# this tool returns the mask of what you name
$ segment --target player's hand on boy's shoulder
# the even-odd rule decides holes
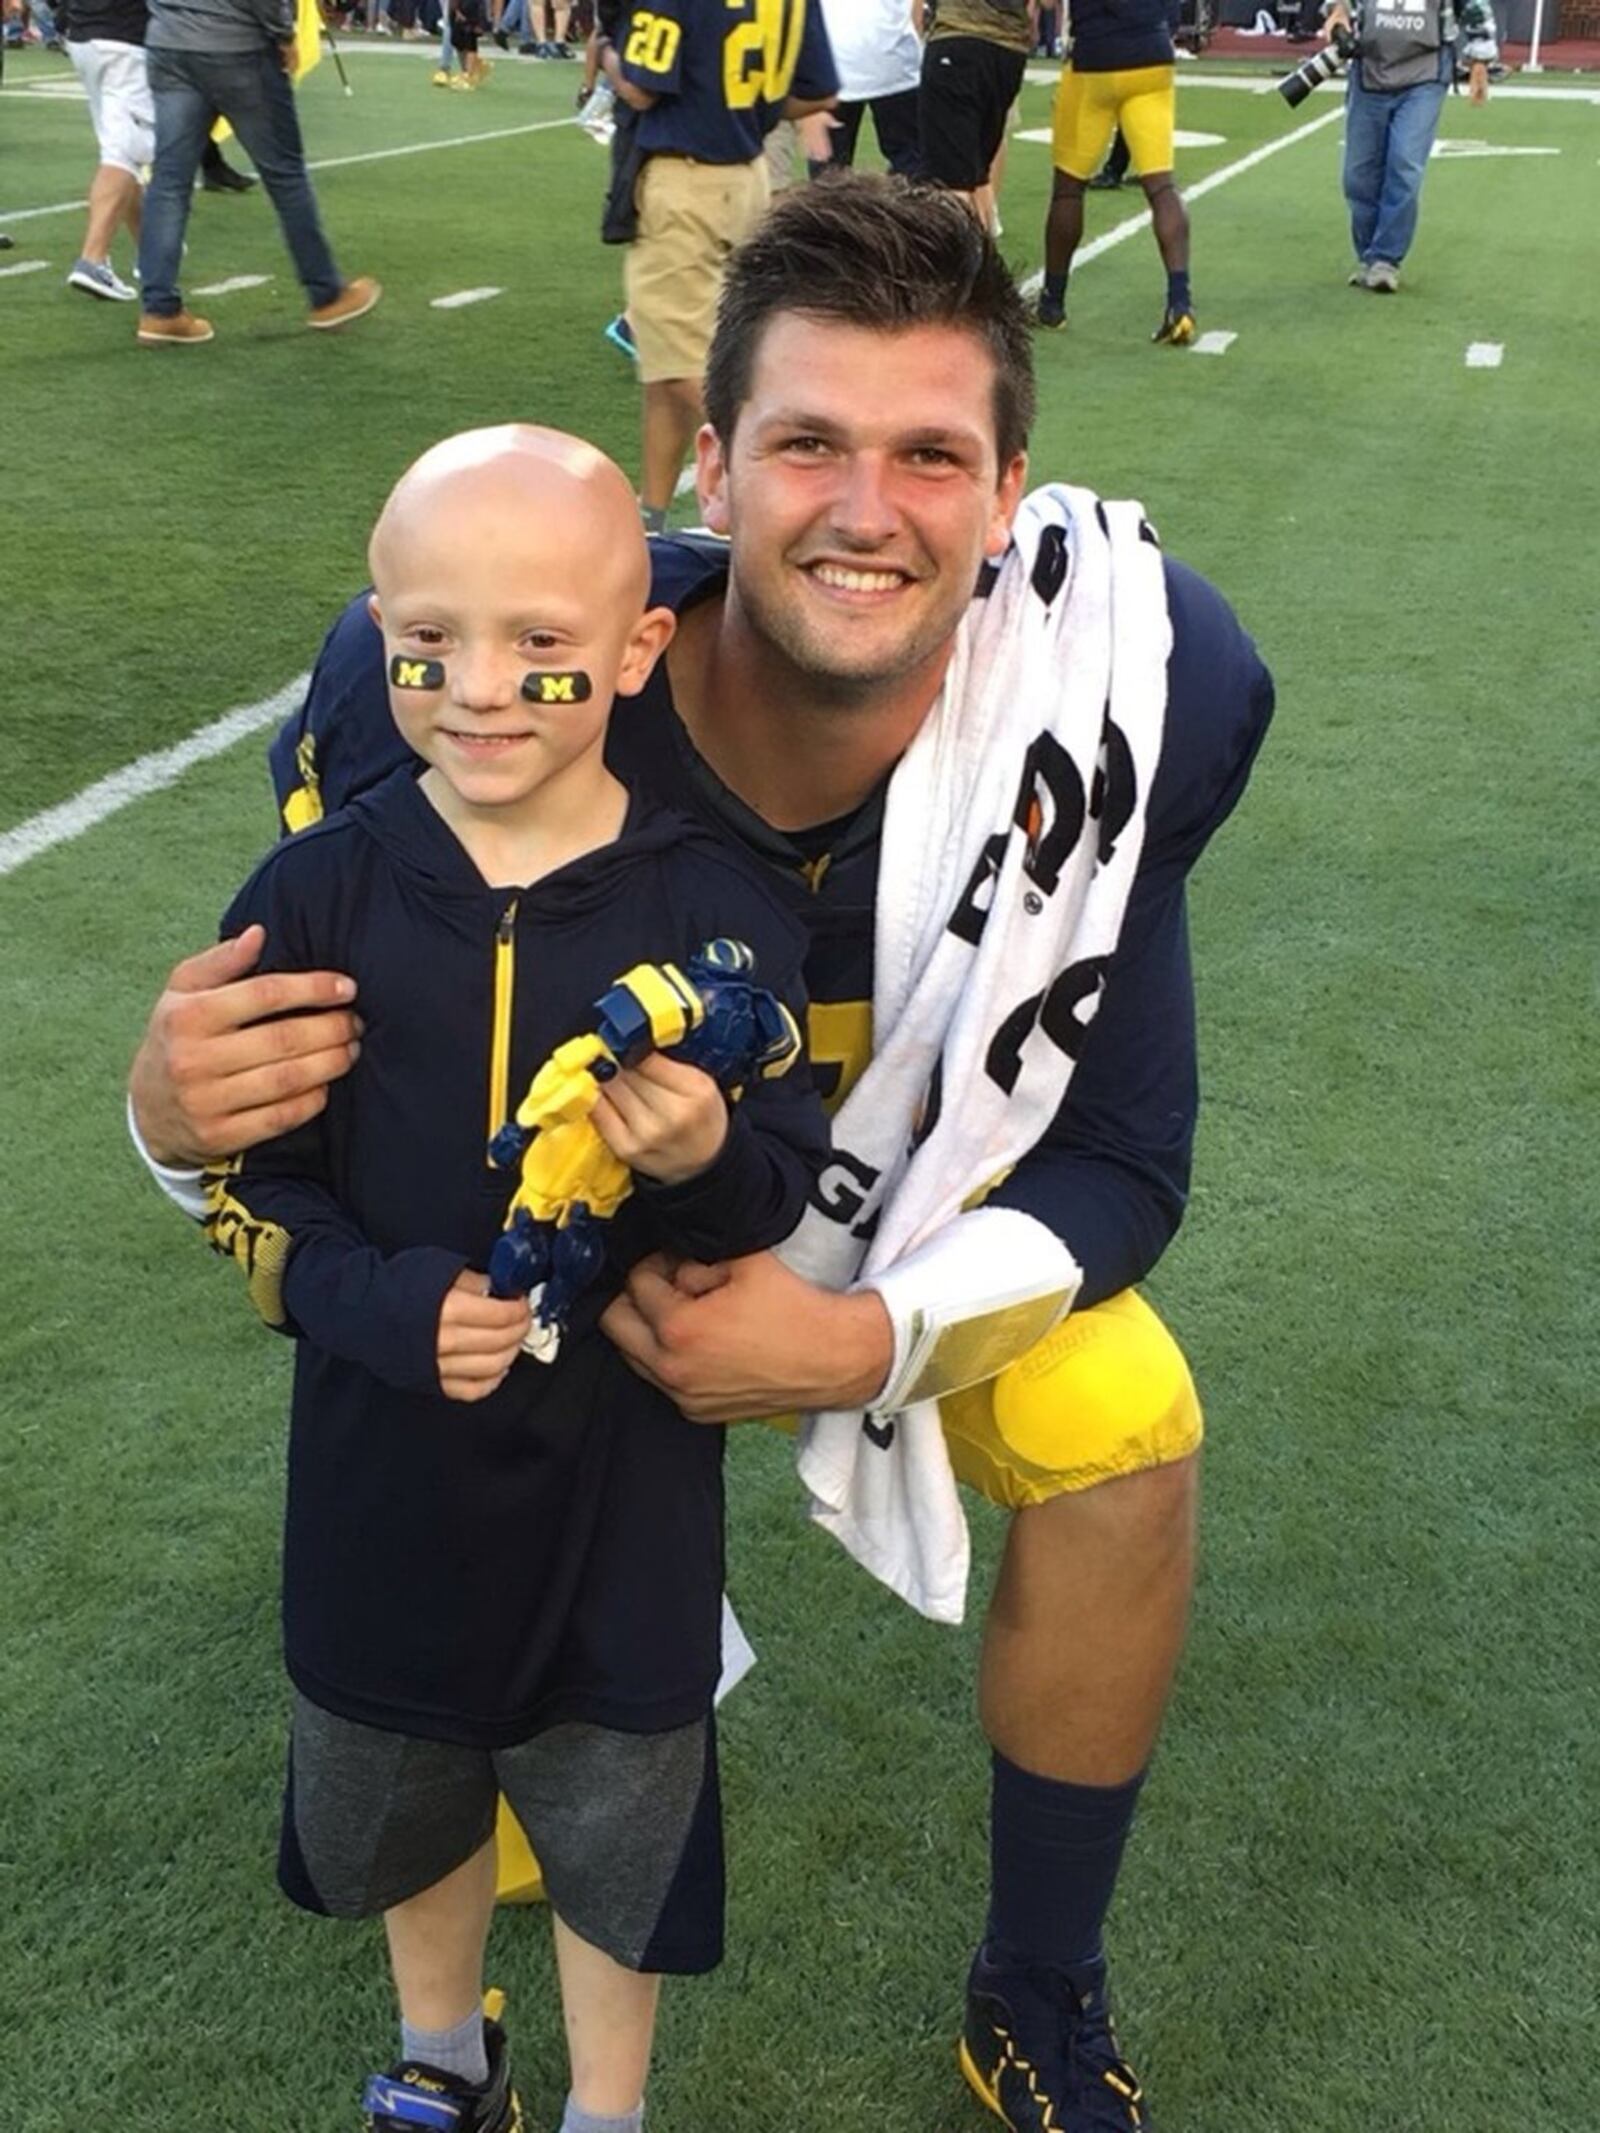
[[[327,1085],[347,1072],[358,1053],[360,1024],[351,1005],[355,985],[342,974],[323,971],[253,974],[265,942],[264,929],[253,925],[237,936],[181,961],[167,979],[130,1070],[129,1089],[135,1121],[149,1153],[159,1164],[198,1167],[291,1131],[317,1115],[326,1103]]]
[[[624,1069],[603,1085],[592,1114],[592,1121],[611,1152],[631,1169],[663,1185],[683,1184],[708,1168],[720,1152],[728,1130],[727,1104],[715,1081],[701,1070],[660,1054],[651,1054],[635,1067]]]
[[[470,1403],[487,1398],[501,1385],[516,1359],[530,1323],[526,1297],[497,1298],[487,1294],[487,1278],[482,1271],[463,1269],[445,1296],[439,1320],[437,1358],[441,1392],[448,1399]]]

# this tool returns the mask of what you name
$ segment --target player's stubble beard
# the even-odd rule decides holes
[[[824,619],[806,612],[801,602],[765,597],[760,586],[742,579],[735,564],[731,569],[727,599],[745,633],[784,695],[806,710],[856,716],[873,710],[885,696],[921,673],[927,674],[931,702],[971,594],[950,592],[928,605],[899,640],[851,650],[846,631],[828,631]]]

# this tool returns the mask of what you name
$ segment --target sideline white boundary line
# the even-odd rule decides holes
[[[43,812],[0,835],[0,879],[57,845],[73,840],[131,803],[173,784],[194,765],[227,751],[235,742],[284,718],[300,701],[310,680],[309,670],[293,678],[272,695],[253,704],[234,709],[173,746],[145,756],[87,787],[73,798]]]
[[[473,145],[480,142],[504,140],[578,125],[574,115],[463,136],[404,145],[340,157],[325,158],[309,162],[307,167],[312,173],[402,157]],[[83,211],[87,206],[86,198],[42,206],[0,211],[0,229],[13,223],[63,213]]]
[[[1193,183],[1179,188],[1186,203],[1202,197],[1262,162],[1342,119],[1345,109],[1341,101],[1335,108]],[[1073,259],[1073,271],[1151,225],[1151,214],[1146,210],[1122,222],[1078,250]],[[1035,294],[1043,285],[1043,269],[1035,270],[1019,284],[1024,296]]]

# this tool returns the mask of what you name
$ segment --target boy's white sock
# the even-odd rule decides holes
[[[589,2113],[581,2109],[569,2093],[566,2103],[564,2116],[558,2133],[641,2133],[644,2116],[643,2101],[631,2112],[618,2116],[603,2116]]]
[[[451,2076],[466,2086],[482,2086],[488,2081],[489,2067],[482,2014],[475,2010],[460,2023],[442,2032],[420,2029],[402,2021],[401,2059],[410,2062],[419,2062]]]

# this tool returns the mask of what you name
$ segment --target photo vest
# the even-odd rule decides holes
[[[1361,10],[1361,79],[1364,89],[1396,92],[1440,79],[1440,50],[1445,40],[1443,16],[1445,0],[1368,0]]]

